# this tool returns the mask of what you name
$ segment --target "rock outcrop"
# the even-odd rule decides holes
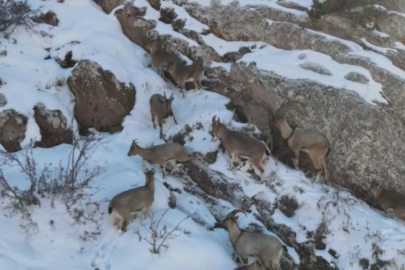
[[[87,60],[81,60],[73,70],[71,75],[67,80],[69,88],[73,93],[75,97],[75,103],[74,114],[80,129],[79,132],[86,135],[88,128],[94,128],[99,131],[110,132],[114,132],[122,130],[121,124],[125,116],[128,115],[135,105],[135,97],[136,95],[135,88],[132,84],[126,85],[125,83],[119,82],[112,72],[103,70],[101,66],[94,62]]]
[[[20,144],[25,137],[26,127],[28,118],[24,116],[14,110],[11,109],[0,112],[0,143],[4,148],[7,152],[13,152],[21,150]]]
[[[38,16],[34,18],[34,21],[37,23],[42,23],[47,24],[53,26],[57,26],[59,22],[59,21],[56,14],[52,11],[48,11],[47,13],[42,13]]]
[[[34,117],[36,122],[40,129],[41,137],[41,141],[37,142],[36,146],[47,148],[51,147],[65,143],[68,144],[72,143],[73,139],[73,135],[72,131],[69,126],[65,117],[60,110],[50,110],[46,109],[45,105],[39,102],[34,108]]]

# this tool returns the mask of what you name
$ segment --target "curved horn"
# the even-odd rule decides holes
[[[174,96],[174,92],[173,92],[170,97],[170,99]]]
[[[164,92],[164,96],[166,100],[167,99],[165,90]]]
[[[237,213],[241,212],[245,214],[246,218],[247,216],[247,215],[243,210],[237,209],[235,210],[234,210],[227,215],[227,219],[229,217],[234,217]]]

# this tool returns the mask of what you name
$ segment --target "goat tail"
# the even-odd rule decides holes
[[[108,213],[111,214],[113,209],[113,208],[111,201],[108,207]]]

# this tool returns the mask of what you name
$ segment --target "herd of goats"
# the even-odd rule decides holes
[[[225,217],[223,224],[227,230],[233,247],[235,251],[235,260],[237,255],[245,265],[236,269],[268,269],[281,270],[279,262],[285,248],[278,238],[268,235],[241,230],[238,226],[236,214],[244,211],[234,210]],[[298,168],[299,153],[302,151],[308,154],[314,166],[318,171],[317,180],[323,170],[326,179],[326,165],[325,158],[330,146],[329,142],[324,134],[316,130],[299,128],[292,129],[284,118],[284,113],[297,107],[298,102],[288,102],[280,107],[275,116],[275,126],[280,132],[282,137],[294,153],[294,166]],[[230,130],[214,116],[212,120],[212,136],[220,139],[224,148],[229,154],[231,158],[228,169],[232,169],[235,158],[240,157],[247,158],[260,173],[261,182],[263,179],[264,170],[262,164],[270,154],[270,150],[265,143],[242,132]],[[119,193],[111,199],[108,209],[109,214],[114,213],[114,226],[125,232],[130,220],[136,218],[136,213],[142,212],[145,220],[147,211],[154,201],[154,195],[155,187],[154,183],[155,169],[144,171],[146,180],[145,185]],[[179,86],[184,89],[186,80],[193,78],[196,88],[201,88],[201,77],[204,72],[203,66],[196,62],[191,65],[185,65],[181,59],[167,49],[159,39],[154,39],[148,47],[154,65],[163,77],[164,71],[168,72]],[[177,143],[166,143],[148,148],[141,148],[134,139],[127,156],[139,155],[143,162],[159,165],[162,170],[163,179],[166,175],[166,166],[169,162],[173,170],[178,162],[185,162],[196,157],[196,153],[188,153],[185,147]],[[172,110],[173,94],[169,97],[158,94],[153,94],[150,99],[150,108],[153,126],[156,130],[155,120],[157,116],[160,132],[160,137],[163,138],[162,129],[162,121],[169,117],[173,117],[175,123],[178,124]],[[401,213],[405,221],[405,205],[394,207],[390,204],[385,203],[387,195],[380,185],[373,189],[373,194],[387,213],[392,211],[400,217]],[[253,257],[257,260],[248,266],[248,256]]]

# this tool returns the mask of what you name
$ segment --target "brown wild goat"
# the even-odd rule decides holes
[[[147,149],[140,147],[134,139],[128,153],[128,156],[138,155],[142,157],[143,161],[147,161],[151,164],[158,164],[162,168],[163,178],[166,176],[166,166],[167,162],[171,163],[173,170],[176,165],[176,161],[185,162],[195,157],[194,153],[189,154],[183,146],[177,143],[169,143],[153,146]]]
[[[324,134],[316,130],[299,128],[292,129],[284,118],[285,113],[290,110],[299,109],[301,103],[294,101],[289,101],[281,106],[275,114],[275,127],[280,131],[282,138],[286,140],[289,147],[294,153],[295,157],[293,160],[294,165],[298,170],[300,151],[308,153],[309,156],[314,166],[318,172],[316,179],[317,182],[321,173],[323,170],[325,179],[327,178],[327,166],[325,160],[326,155],[330,147],[330,143]]]
[[[150,99],[150,109],[152,121],[154,128],[156,128],[155,121],[156,116],[158,118],[158,122],[160,129],[160,137],[162,140],[163,136],[162,129],[162,121],[170,116],[172,116],[176,125],[177,125],[177,122],[172,110],[172,102],[174,99],[174,93],[168,98],[167,99],[166,94],[164,91],[164,96],[157,94],[152,95]]]
[[[167,70],[169,66],[169,63],[173,62],[177,57],[176,54],[167,49],[163,42],[158,38],[160,37],[157,37],[151,41],[147,46],[149,50],[152,60],[153,65],[157,68],[160,75],[164,78],[164,71],[168,71]]]
[[[243,210],[234,210],[226,216],[226,217],[223,221],[224,226],[228,232],[232,245],[237,255],[240,257],[244,264],[247,264],[248,260],[248,256],[256,257],[260,265],[265,269],[270,269],[270,267],[275,270],[281,270],[279,261],[283,253],[283,244],[274,236],[264,234],[245,231],[240,229],[237,223],[238,217],[235,215]],[[255,265],[251,264],[248,268],[241,268],[244,269],[260,269],[259,265]]]
[[[385,190],[382,186],[381,183],[374,188],[373,187],[372,192],[378,202],[385,212],[388,217],[393,213],[400,219],[405,222],[405,197],[399,193],[394,191]]]
[[[193,78],[194,83],[195,85],[195,89],[201,89],[201,78],[204,72],[204,68],[202,63],[196,61],[190,65],[184,65],[182,60],[178,58],[172,58],[170,64],[169,62],[168,70],[174,81],[179,85],[181,89],[185,89],[185,83],[189,78]],[[184,98],[184,91],[183,96]]]
[[[229,130],[227,127],[214,117],[212,119],[212,132],[213,136],[220,138],[225,149],[229,153],[231,157],[230,165],[229,166],[229,170],[233,169],[233,164],[235,157],[240,156],[249,159],[252,164],[260,171],[260,177],[262,182],[263,179],[264,170],[262,166],[263,162],[267,156],[266,154],[270,155],[270,151],[266,145],[262,142],[248,135],[241,132]]]
[[[108,210],[109,214],[114,213],[114,226],[115,226],[125,232],[127,229],[128,224],[131,217],[131,213],[136,212],[143,212],[144,220],[146,217],[146,213],[152,204],[154,200],[154,194],[155,190],[154,179],[155,170],[154,169],[150,170],[145,170],[144,172],[146,179],[145,185],[122,192],[113,197],[109,205]]]

